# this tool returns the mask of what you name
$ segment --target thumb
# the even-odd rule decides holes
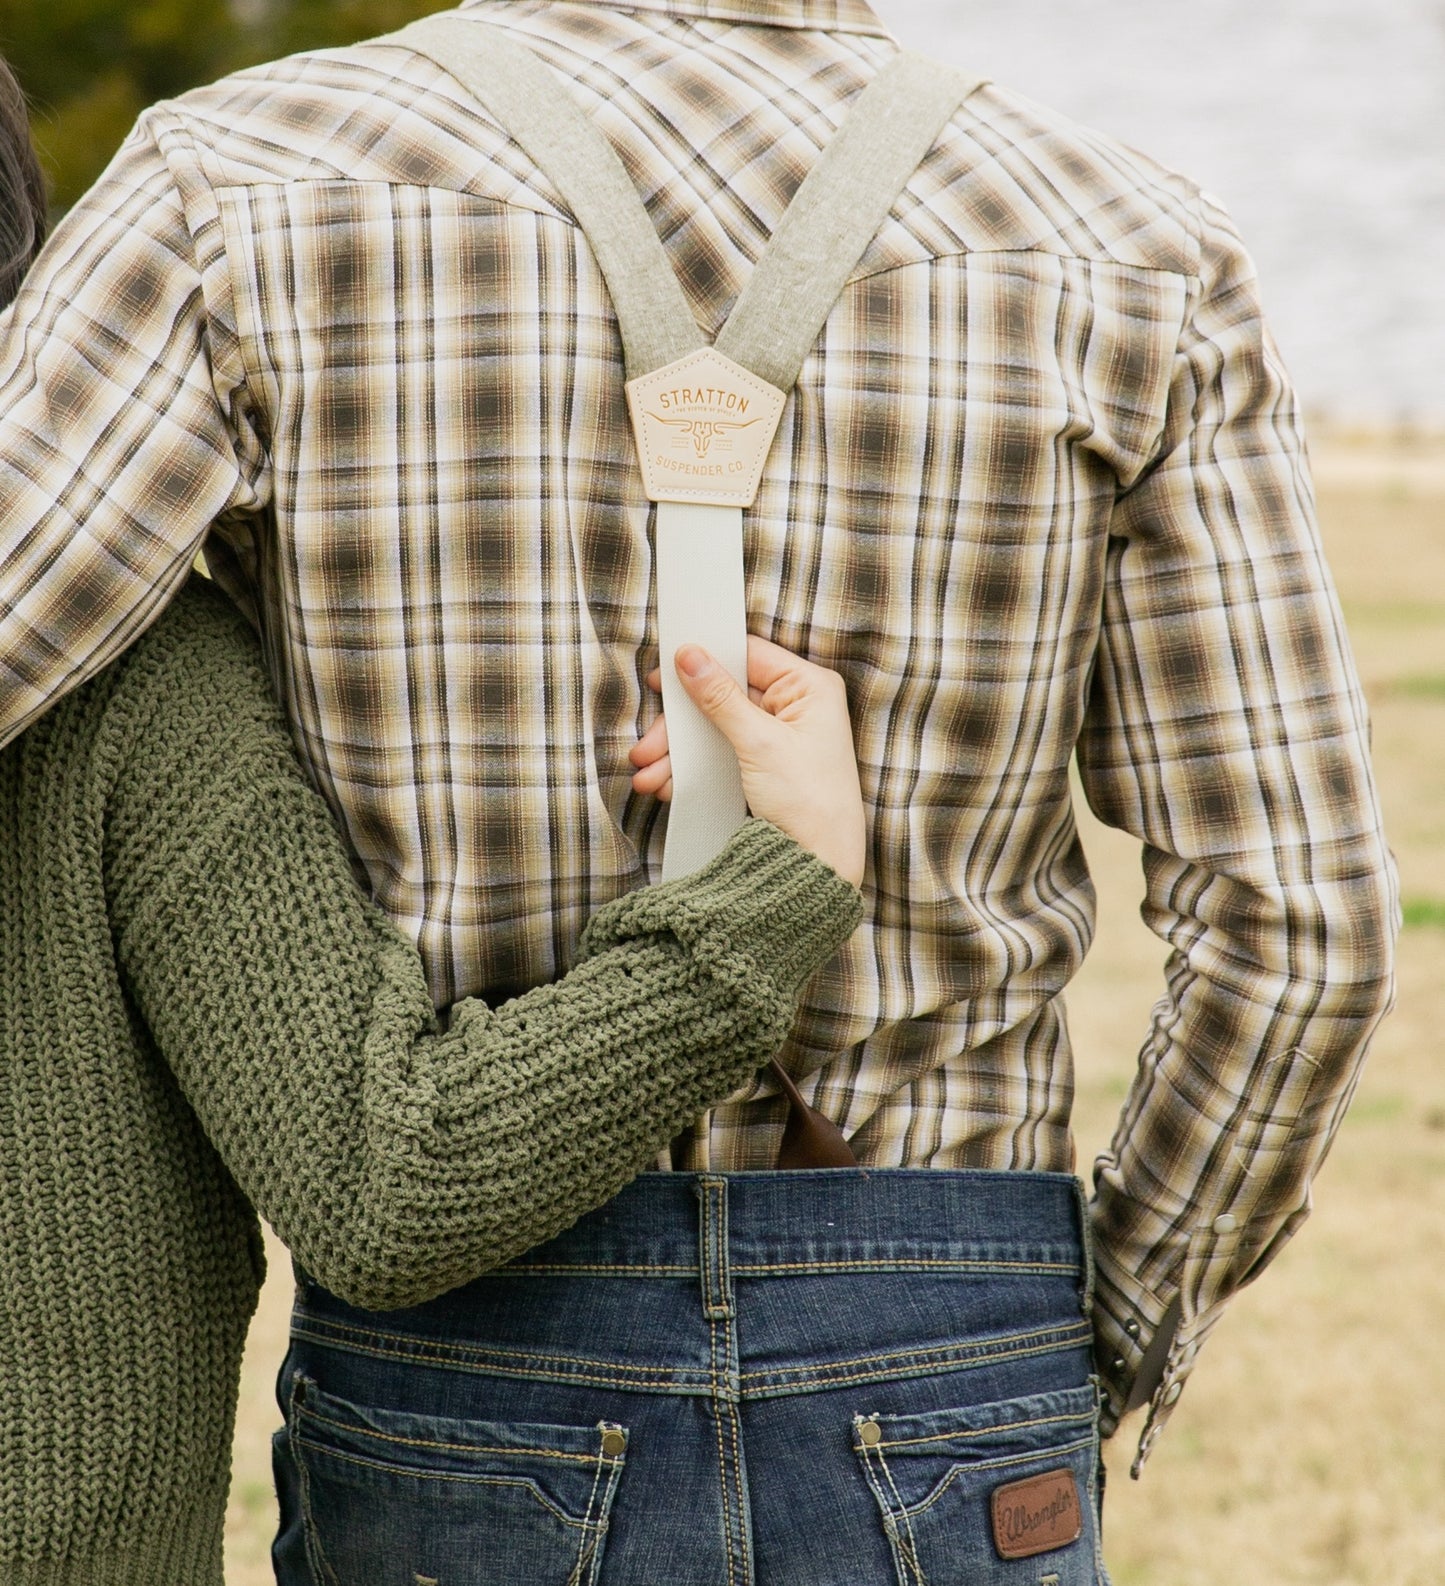
[[[735,751],[741,751],[745,741],[751,737],[757,711],[731,674],[701,646],[690,644],[679,647],[675,657],[677,672],[689,696],[705,717],[717,727]]]

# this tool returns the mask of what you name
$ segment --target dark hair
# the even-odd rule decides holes
[[[46,201],[44,179],[29,136],[25,98],[9,67],[0,58],[0,310],[13,299],[28,268],[43,243],[46,218]]]

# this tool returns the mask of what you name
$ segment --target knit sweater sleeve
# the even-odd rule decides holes
[[[834,952],[858,922],[859,893],[767,822],[750,821],[699,875],[616,900],[593,918],[579,965],[562,980],[492,1009],[477,1000],[459,1004],[445,1033],[438,1031],[415,950],[359,893],[334,823],[298,767],[248,633],[211,592],[188,591],[128,658],[107,721],[119,744],[107,825],[107,887],[118,963],[139,1016],[237,1181],[308,1271],[347,1300],[373,1309],[412,1305],[469,1279],[556,1233],[622,1188],[685,1123],[743,1083],[784,1039],[801,983]]]

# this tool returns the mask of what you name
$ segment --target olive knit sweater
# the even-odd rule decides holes
[[[858,893],[770,825],[751,821],[698,877],[630,894],[598,912],[572,975],[496,1009],[466,1002],[439,1034],[416,954],[360,895],[329,815],[298,769],[248,630],[213,590],[190,587],[116,666],[63,701],[0,757],[0,1582],[217,1584],[239,1355],[263,1270],[254,1205],[324,1285],[367,1308],[399,1307],[431,1297],[549,1237],[620,1189],[684,1123],[742,1083],[782,1042],[800,983],[834,951],[857,921]]]

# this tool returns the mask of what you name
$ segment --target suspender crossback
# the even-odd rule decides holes
[[[586,236],[605,280],[619,323],[627,373],[627,396],[646,493],[656,504],[655,548],[658,636],[673,782],[662,873],[664,880],[690,873],[716,856],[746,814],[737,765],[729,745],[688,699],[669,661],[683,642],[702,643],[745,686],[746,632],[742,513],[754,500],[789,391],[840,292],[907,182],[958,107],[982,82],[907,51],[894,56],[865,87],[791,201],[712,346],[703,337],[644,206],[619,157],[549,67],[510,33],[475,16],[446,13],[425,18],[374,42],[404,46],[430,59],[475,96],[551,181]],[[853,1161],[839,1131],[805,1106],[786,1075],[778,1074],[791,1099],[790,1134],[819,1125],[838,1136],[834,1162]]]
[[[667,662],[681,642],[700,642],[745,680],[745,627],[741,511],[752,503],[788,392],[839,293],[907,181],[977,81],[909,52],[897,55],[869,82],[794,197],[712,348],[705,342],[640,197],[616,153],[548,66],[503,28],[452,13],[427,17],[377,42],[400,44],[428,57],[470,91],[549,178],[584,231],[604,277],[621,327],[632,413],[647,493],[658,505],[656,536],[659,643],[674,781],[663,866],[664,879],[691,872],[715,856],[745,813],[734,759],[725,742],[691,705]]]

